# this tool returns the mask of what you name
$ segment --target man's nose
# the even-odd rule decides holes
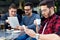
[[[28,12],[27,9],[26,12]]]

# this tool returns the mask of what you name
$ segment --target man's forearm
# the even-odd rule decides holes
[[[60,37],[58,35],[54,34],[40,34],[39,37],[40,40],[60,40]]]

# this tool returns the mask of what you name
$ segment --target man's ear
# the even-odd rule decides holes
[[[54,10],[54,7],[52,7],[50,8],[51,14]]]
[[[54,7],[51,7],[50,10],[54,10]]]

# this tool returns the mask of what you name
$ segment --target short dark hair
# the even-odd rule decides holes
[[[55,5],[54,2],[55,4],[54,0],[44,0],[42,1],[41,1],[39,5],[42,6],[43,5],[47,5],[48,8],[56,6]]]
[[[24,8],[26,6],[31,6],[29,7],[33,8],[33,4],[30,2],[28,2],[24,4]]]
[[[9,7],[10,10],[12,8],[17,9],[17,7],[16,6],[13,2]]]

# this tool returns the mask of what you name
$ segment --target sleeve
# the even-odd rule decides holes
[[[60,35],[60,18],[58,19],[57,19],[55,27],[55,33],[58,35]]]

